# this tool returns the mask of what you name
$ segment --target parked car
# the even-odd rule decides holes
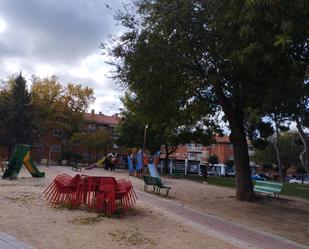
[[[270,176],[268,174],[264,173],[259,173],[258,175],[266,180],[269,180],[270,178]]]
[[[231,172],[225,172],[224,176],[227,177],[235,177],[235,172],[233,171],[229,171]],[[222,174],[221,176],[223,176]]]
[[[290,175],[288,176],[286,176],[285,179],[286,182],[291,182],[289,181],[296,178],[296,176]]]
[[[207,171],[207,175],[210,176],[218,176],[218,173],[214,171]]]
[[[251,179],[253,180],[264,181],[267,179],[263,177],[258,174],[254,174],[256,175],[251,175]]]
[[[292,183],[296,184],[300,184],[304,183],[305,184],[309,184],[309,178],[301,176],[297,176],[296,178],[292,179],[291,178],[289,182]],[[303,181],[302,179],[303,177]]]
[[[235,177],[235,172],[234,171],[232,172],[226,173],[229,175],[227,176],[234,177]]]

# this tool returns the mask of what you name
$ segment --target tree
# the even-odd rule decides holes
[[[84,120],[83,116],[89,106],[94,100],[93,89],[70,83],[65,86],[59,82],[56,76],[41,78],[32,76],[32,88],[31,90],[33,98],[33,102],[36,112],[36,133],[39,138],[43,136],[52,128],[62,129],[66,133],[64,137],[68,140],[70,139],[74,132],[79,132],[84,124]]]
[[[31,95],[28,91],[26,81],[20,72],[19,75],[10,79],[7,83],[5,89],[2,89],[2,99],[1,104],[3,108],[1,112],[2,117],[1,118],[2,122],[1,135],[1,144],[6,146],[8,148],[9,154],[11,154],[16,144],[24,143],[28,144],[32,142],[34,128],[33,115],[33,107],[31,101]]]
[[[309,117],[308,110],[306,111],[303,117],[304,118],[296,117],[295,119],[297,126],[299,136],[304,146],[303,151],[301,152],[299,157],[301,161],[303,167],[309,174],[309,135],[307,134],[306,133],[303,127],[307,127],[308,130],[309,126]],[[309,104],[305,105],[308,106],[308,105]]]
[[[178,113],[176,103],[171,103],[174,101],[167,97],[161,99],[160,103],[163,103],[164,108],[157,110],[158,108],[142,100],[145,99],[145,94],[141,94],[144,98],[140,99],[140,92],[134,96],[130,96],[128,92],[122,100],[125,109],[121,112],[120,135],[118,139],[118,144],[133,147],[138,147],[142,144],[145,126],[148,125],[147,134],[147,148],[154,152],[164,144],[164,150],[163,154],[165,155],[164,166],[165,170],[168,171],[168,159],[171,154],[176,151],[178,145],[190,141],[200,142],[204,144],[208,144],[212,138],[212,134],[211,130],[205,128],[200,125],[194,125],[193,118],[191,118],[191,124],[189,125],[184,123],[183,121],[187,122],[188,119],[184,118],[184,115],[188,115],[187,111],[179,112]],[[150,92],[146,92],[146,94],[150,94]]]
[[[88,152],[89,156],[91,154],[95,156],[95,160],[96,160],[100,159],[98,157],[100,152],[106,153],[112,146],[112,141],[110,132],[105,129],[100,129],[95,132],[77,132],[73,134],[69,142],[72,146],[76,145],[77,144],[86,148]],[[89,159],[91,160],[90,156]]]
[[[169,91],[169,98],[174,99],[178,110],[183,110],[203,106],[204,110],[200,116],[206,120],[210,120],[213,112],[222,110],[231,130],[230,139],[234,147],[234,157],[237,174],[236,181],[236,198],[240,200],[252,200],[254,195],[250,173],[248,149],[246,134],[248,125],[247,112],[248,108],[261,110],[263,101],[269,98],[269,92],[280,83],[282,88],[293,86],[298,89],[298,85],[304,82],[295,81],[295,73],[290,74],[295,68],[291,62],[296,49],[303,53],[301,58],[308,59],[308,54],[303,52],[308,48],[308,21],[305,17],[309,12],[309,8],[306,4],[301,7],[292,1],[272,1],[272,6],[263,1],[222,1],[210,0],[206,1],[166,0],[143,0],[136,3],[138,17],[133,16],[128,13],[118,13],[118,19],[128,30],[121,37],[112,49],[118,79],[123,83],[135,89],[148,89],[151,81],[159,92],[153,92],[152,100],[160,107],[159,94]],[[286,25],[288,20],[290,26],[296,27],[294,31],[286,33]],[[304,67],[299,66],[296,71],[300,76],[304,76]],[[286,49],[290,41],[297,46],[292,49]],[[296,60],[298,66],[304,61]],[[281,83],[279,79],[285,79]]]
[[[234,160],[227,160],[225,163],[225,164],[227,167],[232,168],[233,167],[235,163],[234,164]]]
[[[218,156],[214,154],[215,155],[210,155],[208,159],[208,161],[212,166],[214,164],[218,164],[219,160]]]
[[[294,132],[287,132],[280,135],[280,139],[277,145],[280,152],[280,161],[282,165],[282,173],[280,172],[281,181],[285,181],[286,172],[290,167],[294,166],[295,168],[300,166],[300,161],[298,156],[301,151],[303,146],[295,143],[296,136],[298,135]],[[263,165],[269,165],[276,164],[279,169],[278,160],[276,152],[275,145],[277,139],[273,137],[268,146],[263,150],[256,150],[256,158],[255,156],[257,162]]]

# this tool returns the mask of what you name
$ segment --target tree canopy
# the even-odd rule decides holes
[[[84,112],[88,109],[90,104],[95,100],[94,96],[93,89],[70,83],[66,85],[61,84],[55,76],[43,78],[32,76],[32,86],[31,90],[33,97],[33,102],[36,112],[36,121],[39,135],[44,135],[45,132],[52,127],[55,128],[60,128],[67,132],[70,137],[75,132],[79,132],[84,121],[83,116]]]
[[[302,145],[295,142],[297,140],[298,134],[294,132],[287,132],[282,134],[280,139],[278,145],[280,152],[280,159],[282,166],[283,173],[281,177],[285,178],[287,169],[293,166],[296,168],[300,166],[301,162],[299,159],[299,155],[303,148]],[[255,161],[260,164],[264,164],[269,165],[273,164],[278,166],[278,161],[275,150],[274,145],[274,141],[275,139],[274,136],[264,150],[255,150]]]
[[[250,125],[250,115],[254,112],[264,115],[266,111],[265,105],[272,99],[278,104],[285,101],[280,94],[273,94],[274,90],[289,92],[291,96],[285,100],[293,102],[302,97],[307,75],[309,26],[309,6],[297,1],[255,1],[225,0],[221,1],[211,0],[206,1],[168,0],[143,0],[136,3],[136,13],[118,12],[117,18],[127,30],[110,49],[116,68],[116,78],[123,84],[127,85],[145,104],[140,108],[151,106],[153,117],[162,117],[164,113],[174,118],[175,113],[188,113],[181,116],[181,123],[190,124],[190,119],[201,120],[204,126],[209,127],[214,123],[213,114],[222,111],[231,131],[230,139],[234,146],[234,155],[236,171],[236,197],[240,200],[252,200],[254,196],[250,174],[247,137]],[[175,123],[180,122],[176,117]]]
[[[11,153],[15,145],[19,143],[27,143],[31,142],[34,135],[34,122],[33,120],[34,114],[31,101],[31,95],[28,91],[26,81],[21,72],[16,76],[12,76],[4,86],[0,93],[0,121],[0,143],[8,148],[10,153]]]

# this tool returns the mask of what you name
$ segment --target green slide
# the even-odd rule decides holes
[[[30,157],[30,153],[29,151],[31,147],[30,145],[26,145],[20,144],[18,145],[17,145],[15,150],[10,159],[9,162],[8,166],[4,173],[2,177],[2,179],[8,179],[13,180],[11,179],[16,179],[20,171],[23,164],[25,164],[26,167],[29,171],[33,177],[44,177],[45,173],[40,172],[32,161]]]

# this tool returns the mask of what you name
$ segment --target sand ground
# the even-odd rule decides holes
[[[128,213],[110,218],[90,212],[82,208],[75,210],[68,210],[64,208],[52,208],[46,204],[43,191],[57,174],[66,173],[73,175],[77,174],[68,167],[51,166],[50,168],[41,167],[40,169],[46,172],[46,177],[40,179],[31,177],[24,168],[16,181],[0,180],[0,231],[7,233],[39,249],[66,248],[150,248],[234,248],[236,247],[211,235],[197,230],[170,217],[165,213],[139,202]],[[239,202],[234,199],[234,189],[217,187],[185,180],[166,178],[165,182],[172,187],[169,199],[223,218],[282,236],[309,246],[309,217],[308,202],[283,199],[277,200],[263,200],[252,203]],[[81,173],[92,175],[113,175],[117,178],[129,178],[136,189],[143,190],[143,181],[132,177],[128,177],[126,172],[122,171],[108,172],[101,169],[88,170]]]

